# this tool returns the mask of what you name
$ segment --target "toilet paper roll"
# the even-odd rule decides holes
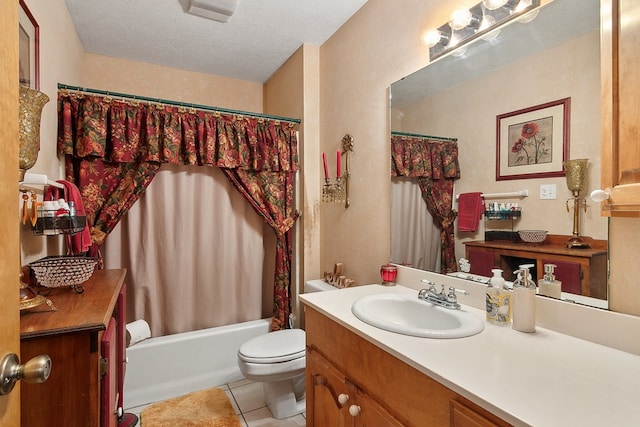
[[[149,325],[145,320],[140,319],[126,324],[126,346],[128,347],[133,345],[139,342],[151,337],[151,333]]]

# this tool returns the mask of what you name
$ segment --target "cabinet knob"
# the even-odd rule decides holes
[[[47,355],[41,355],[33,358],[23,365],[19,365],[19,360],[16,354],[12,353],[4,356],[0,364],[0,395],[6,395],[12,391],[17,380],[22,379],[29,383],[42,383],[48,379],[51,371],[51,358]]]
[[[355,417],[355,416],[359,415],[361,410],[360,406],[356,405],[351,405],[349,408],[349,414]]]
[[[342,405],[346,404],[347,403],[349,399],[349,395],[347,394],[341,393],[338,397],[338,402]]]

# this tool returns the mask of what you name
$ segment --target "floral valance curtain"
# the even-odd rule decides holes
[[[391,155],[392,159],[391,170],[391,176],[422,177],[437,179],[458,179],[460,175],[458,159],[458,146],[456,140],[444,140],[431,137],[412,136],[401,134],[391,134]]]
[[[439,227],[441,235],[441,271],[446,273],[456,271],[454,223],[458,213],[452,208],[454,181],[460,178],[460,171],[458,157],[458,146],[456,140],[433,138],[435,137],[391,133],[391,176],[399,176],[412,177],[417,179],[428,210]]]
[[[101,245],[120,219],[143,193],[163,163],[220,167],[256,210],[274,230],[278,240],[274,295],[274,318],[272,326],[274,330],[286,328],[290,308],[289,298],[291,245],[287,235],[297,217],[293,203],[294,173],[298,171],[297,126],[291,122],[163,104],[112,99],[108,96],[91,95],[63,90],[58,92],[58,152],[65,156],[66,179],[76,184],[80,190],[95,248]]]

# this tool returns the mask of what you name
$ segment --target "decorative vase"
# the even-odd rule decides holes
[[[25,172],[36,164],[40,147],[40,126],[42,109],[49,100],[47,95],[39,91],[20,85],[19,102],[19,182],[23,181]]]
[[[568,189],[573,193],[574,197],[578,197],[580,192],[584,191],[586,183],[586,175],[588,159],[572,159],[564,162],[564,165],[566,173],[566,180]]]

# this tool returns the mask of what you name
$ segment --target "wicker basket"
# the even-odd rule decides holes
[[[49,288],[54,288],[68,286],[74,287],[78,291],[82,291],[80,285],[89,279],[93,273],[98,260],[95,258],[76,256],[50,256],[29,264],[39,285]]]
[[[544,241],[548,232],[544,230],[519,230],[518,232],[520,237],[522,241],[529,243],[540,243]]]

